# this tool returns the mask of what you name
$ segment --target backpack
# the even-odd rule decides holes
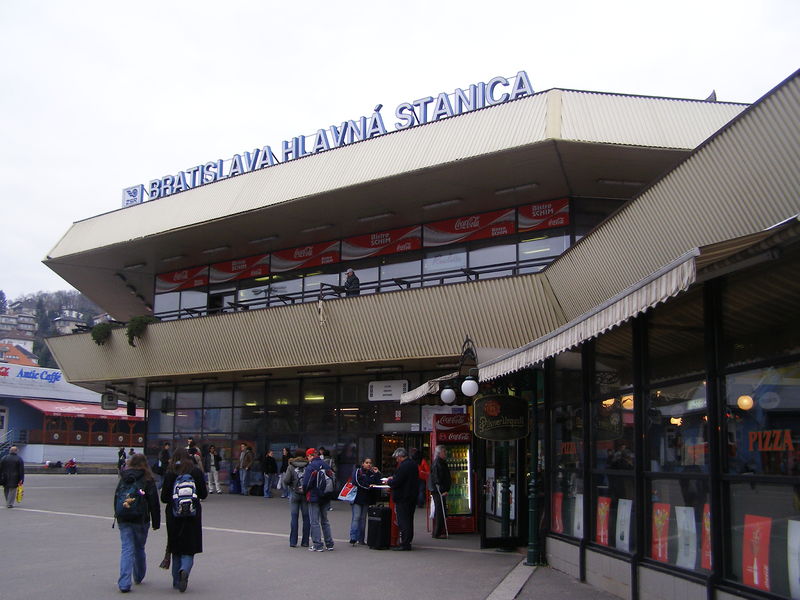
[[[149,508],[145,490],[145,484],[142,476],[131,482],[120,481],[115,494],[115,518],[121,522],[143,522],[148,512]]]
[[[184,518],[195,517],[197,514],[197,508],[196,504],[198,500],[194,478],[189,474],[184,474],[177,477],[173,487],[172,502],[172,512],[174,517],[179,518]]]
[[[295,471],[296,479],[293,486],[292,491],[298,494],[303,494],[303,482],[305,467],[300,468],[296,467],[292,467]]]
[[[335,475],[331,469],[322,468],[317,470],[316,475],[316,490],[321,499],[325,500],[333,498],[336,494],[336,486]]]

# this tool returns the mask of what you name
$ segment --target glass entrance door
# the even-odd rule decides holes
[[[520,441],[503,442],[484,440],[479,443],[480,448],[478,472],[478,517],[482,548],[520,545],[520,532],[524,529],[520,517],[524,509],[520,504],[525,500],[524,479],[524,469],[521,470]],[[504,506],[508,510],[504,516]]]

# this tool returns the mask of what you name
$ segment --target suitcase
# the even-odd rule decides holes
[[[390,544],[391,528],[391,509],[383,505],[368,506],[367,527],[367,544],[370,549],[384,550],[389,548]]]

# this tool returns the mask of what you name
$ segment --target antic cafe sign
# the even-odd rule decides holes
[[[491,395],[480,397],[474,401],[473,410],[473,432],[479,438],[496,441],[511,441],[526,437],[528,433],[528,404],[523,398],[504,395]]]

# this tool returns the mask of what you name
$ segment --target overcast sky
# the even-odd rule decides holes
[[[800,2],[796,0],[737,1],[674,0],[665,2],[598,0],[550,2],[489,0],[376,2],[307,0],[303,2],[139,0],[135,2],[36,0],[0,0],[0,191],[3,224],[0,287],[10,299],[41,290],[71,289],[40,262],[73,222],[121,207],[121,189],[264,145],[280,146],[280,141],[369,114],[377,103],[383,104],[387,128],[392,130],[396,104],[526,70],[535,91],[558,87],[583,90],[704,99],[715,89],[720,101],[754,102],[799,67]]]

